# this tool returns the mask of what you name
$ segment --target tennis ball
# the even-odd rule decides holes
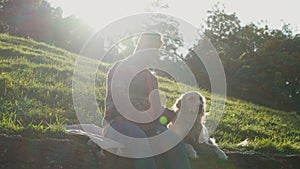
[[[168,121],[166,116],[162,116],[159,118],[159,122],[163,125],[167,124]]]

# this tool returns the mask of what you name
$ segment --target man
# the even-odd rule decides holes
[[[125,59],[115,63],[109,71],[107,77],[107,87],[105,105],[104,123],[109,126],[105,135],[122,143],[129,149],[138,155],[142,151],[151,151],[151,145],[146,143],[147,146],[132,145],[124,140],[120,140],[116,132],[120,133],[129,137],[138,138],[146,138],[161,133],[167,129],[164,125],[169,121],[173,120],[175,116],[174,112],[162,106],[159,95],[157,91],[158,87],[158,83],[156,77],[147,69],[143,69],[137,72],[134,68],[140,66],[134,63],[146,64],[154,59],[151,55],[145,56],[154,53],[145,51],[153,49],[159,50],[163,44],[162,35],[155,32],[147,32],[140,35],[134,54]],[[164,167],[167,169],[190,169],[190,164],[184,149],[184,144],[181,142],[170,150],[159,156],[159,157],[163,162]],[[134,165],[136,169],[157,169],[153,156],[148,158],[137,158],[133,159]],[[124,98],[116,102],[117,99],[114,99],[112,91],[116,93],[121,97]],[[126,102],[127,97],[122,97],[123,95],[129,93],[129,97],[130,102]],[[166,119],[166,121],[162,124],[160,119]],[[129,84],[129,92],[128,89],[126,84]],[[134,108],[130,109],[131,103]],[[141,60],[141,54],[144,54]],[[116,81],[112,80],[116,77]],[[115,84],[112,82],[118,82]]]

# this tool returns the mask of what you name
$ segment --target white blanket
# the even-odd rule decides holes
[[[72,134],[83,135],[87,136],[95,143],[103,149],[117,149],[125,147],[120,143],[116,141],[109,138],[103,136],[103,131],[104,129],[100,127],[93,124],[77,124],[75,125],[69,125],[65,126],[65,127],[68,132]]]

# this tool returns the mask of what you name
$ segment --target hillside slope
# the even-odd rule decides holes
[[[72,95],[72,75],[77,55],[61,49],[42,43],[36,42],[32,40],[0,34],[0,133],[13,134],[20,134],[27,137],[45,137],[49,131],[54,132],[64,132],[59,129],[50,130],[45,124],[45,122],[53,124],[66,124],[78,123],[73,104]],[[284,153],[289,154],[296,153],[300,153],[300,117],[294,112],[283,112],[256,105],[232,98],[228,98],[226,102],[225,109],[217,129],[213,134],[221,147],[227,150],[254,151],[273,153]],[[96,84],[99,84],[97,90],[97,99],[100,110],[103,110],[103,103],[105,91],[105,74],[109,67],[109,64],[100,64],[97,76]],[[167,105],[170,107],[175,100],[180,94],[177,89],[176,84],[167,79],[159,78],[159,85],[162,91],[164,91],[167,99]],[[237,146],[237,144],[248,138],[248,144],[244,146]],[[208,101],[210,100],[210,94],[204,91],[200,91],[206,96]],[[187,90],[192,90],[192,88],[187,87]],[[95,121],[96,124],[101,122]]]

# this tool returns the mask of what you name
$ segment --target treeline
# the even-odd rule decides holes
[[[239,98],[259,104],[279,109],[291,111],[296,111],[300,112],[300,34],[294,35],[290,25],[284,24],[281,30],[275,29],[271,29],[266,25],[252,24],[242,25],[236,14],[227,14],[216,5],[212,10],[208,11],[208,16],[205,21],[205,25],[202,30],[212,43],[219,55],[223,64],[225,70],[228,90],[228,95]],[[203,69],[203,65],[195,65],[195,56],[188,59],[188,60],[199,82],[199,85],[209,90],[209,82],[208,77]],[[201,48],[200,43],[194,49]]]
[[[62,17],[63,11],[60,7],[53,8],[47,1],[43,0],[0,0],[0,33],[9,33],[10,35],[14,35],[34,39],[38,41],[42,41],[74,52],[78,52],[86,41],[91,35],[94,31],[88,25],[73,15],[66,17]]]

